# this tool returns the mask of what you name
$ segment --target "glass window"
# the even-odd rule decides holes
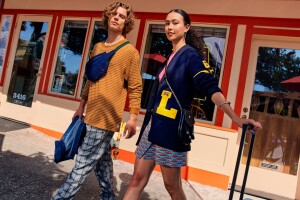
[[[22,21],[20,34],[19,36],[18,43],[14,60],[13,66],[8,93],[7,100],[9,102],[29,107],[31,107],[34,95],[35,90],[43,52],[44,47],[44,43],[47,33],[48,26],[48,22]]]
[[[107,37],[107,31],[103,26],[103,25],[102,21],[95,21],[94,25],[93,34],[92,32],[92,37],[90,45],[90,51],[88,52],[91,52],[95,44],[99,42],[105,41]]]
[[[7,44],[9,37],[9,33],[11,25],[12,16],[3,16],[1,25],[0,40],[0,80],[1,78],[3,67],[6,51]]]
[[[299,121],[300,117],[300,50],[295,49],[260,47],[258,51],[258,55],[254,85],[250,109],[250,113],[249,117],[263,123],[262,126],[264,127],[256,137],[255,145],[253,149],[253,156],[255,161],[250,163],[253,166],[265,169],[292,175],[297,175],[300,151],[300,125]],[[246,159],[248,154],[250,141],[251,137],[247,138],[244,146],[243,163],[246,163]]]
[[[74,96],[75,94],[77,84],[78,74],[80,67],[82,58],[82,54],[84,46],[87,30],[88,24],[88,20],[66,20],[64,26],[62,35],[59,47],[58,55],[52,81],[51,88],[51,92],[53,92],[67,95]]]
[[[107,31],[103,26],[103,25],[102,21],[95,21],[93,27],[92,38],[89,46],[88,57],[92,51],[95,44],[99,42],[105,41],[107,37]],[[87,79],[83,75],[83,81],[81,90],[80,95],[80,97],[83,90],[85,83]]]
[[[172,44],[168,40],[165,35],[164,30],[164,24],[149,24],[149,27],[145,46],[144,53],[142,60],[142,69],[143,87],[142,102],[141,107],[145,109],[147,106],[149,99],[149,94],[154,81],[159,69],[161,65],[172,52]],[[195,29],[203,35],[203,39],[205,44],[204,49],[203,55],[205,56],[204,59],[209,63],[211,72],[213,73],[216,78],[220,81],[220,79],[224,57],[225,45],[227,37],[227,28],[216,27],[212,27],[201,25],[193,26],[194,30]],[[213,122],[214,115],[215,111],[215,106],[211,100],[199,94],[196,94],[191,108],[195,115],[195,119],[202,120],[209,122]]]

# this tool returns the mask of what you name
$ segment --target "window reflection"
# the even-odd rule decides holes
[[[59,48],[58,56],[53,77],[52,85],[51,90],[53,92],[70,95],[74,95],[75,93],[78,76],[79,71],[82,57],[82,53],[86,36],[87,29],[88,25],[88,21],[72,20],[66,20],[65,23]]]
[[[261,122],[264,128],[257,134],[253,153],[254,161],[250,165],[265,169],[293,175],[297,175],[300,150],[300,124],[299,122],[300,116],[300,50],[293,49],[279,48],[260,47],[258,51],[258,55],[255,78],[249,117]],[[243,163],[245,163],[249,148],[250,138],[246,138],[246,142],[244,148],[244,154]],[[288,81],[290,80],[296,80],[296,81]]]
[[[142,108],[146,108],[149,100],[150,92],[152,86],[159,69],[166,58],[171,54],[172,50],[172,45],[165,36],[163,24],[150,24],[145,47],[142,63],[143,92],[142,97]],[[203,35],[204,45],[205,43],[203,55],[205,60],[209,63],[211,71],[217,79],[220,79],[220,75],[223,61],[226,38],[227,34],[227,28],[209,27],[197,26],[193,26],[194,30],[195,29]],[[213,121],[213,119],[215,108],[213,102],[200,94],[196,94],[191,108],[195,115],[195,118],[200,120]]]
[[[102,21],[95,21],[94,26],[92,37],[92,39],[90,45],[90,49],[89,47],[90,51],[88,52],[91,52],[95,44],[99,42],[105,41],[107,37],[107,30],[104,28],[103,23]]]
[[[1,77],[3,68],[3,64],[6,52],[6,48],[8,40],[10,28],[11,24],[12,16],[3,16],[1,27],[0,38],[0,79]],[[0,3],[1,5],[1,1]]]

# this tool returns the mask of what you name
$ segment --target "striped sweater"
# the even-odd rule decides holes
[[[128,91],[129,97],[129,105],[130,113],[134,114],[138,114],[140,106],[142,87],[142,83],[139,64],[139,54],[136,48],[132,44],[127,44],[116,52],[110,62],[106,75],[102,77],[95,83],[87,81],[82,94],[82,99],[87,100],[87,106],[86,110],[85,123],[104,130],[116,132],[119,130]],[[111,51],[121,44],[128,40],[125,39],[107,48],[102,41],[102,43],[97,43],[94,47],[91,57],[98,54]]]

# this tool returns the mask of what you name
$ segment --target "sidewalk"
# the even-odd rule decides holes
[[[0,200],[50,200],[55,191],[63,184],[74,163],[74,160],[65,161],[55,165],[53,160],[54,144],[55,139],[39,132],[25,125],[12,122],[0,118]],[[227,200],[230,192],[192,182],[183,180],[183,186],[188,200]],[[122,198],[127,187],[133,171],[133,165],[119,160],[114,160],[114,174],[115,190],[118,200]],[[161,173],[157,172],[153,172],[149,182],[142,196],[142,200],[161,200],[170,199],[169,195],[164,187]],[[99,188],[98,183],[93,173],[91,173],[76,196],[75,200],[90,200],[99,199]],[[244,200],[261,200],[261,198],[244,195]],[[235,194],[234,199],[239,199],[239,194]]]

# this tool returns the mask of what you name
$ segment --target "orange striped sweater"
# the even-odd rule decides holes
[[[116,52],[110,62],[106,75],[102,77],[95,83],[87,81],[82,94],[82,99],[87,100],[86,109],[85,123],[98,128],[110,131],[117,132],[119,131],[127,95],[127,91],[129,95],[129,105],[130,113],[138,114],[140,107],[142,87],[142,83],[139,64],[139,54],[136,48],[132,44],[127,44]],[[125,39],[107,48],[102,41],[102,43],[97,43],[94,47],[91,57],[103,52],[109,52],[127,40]]]

